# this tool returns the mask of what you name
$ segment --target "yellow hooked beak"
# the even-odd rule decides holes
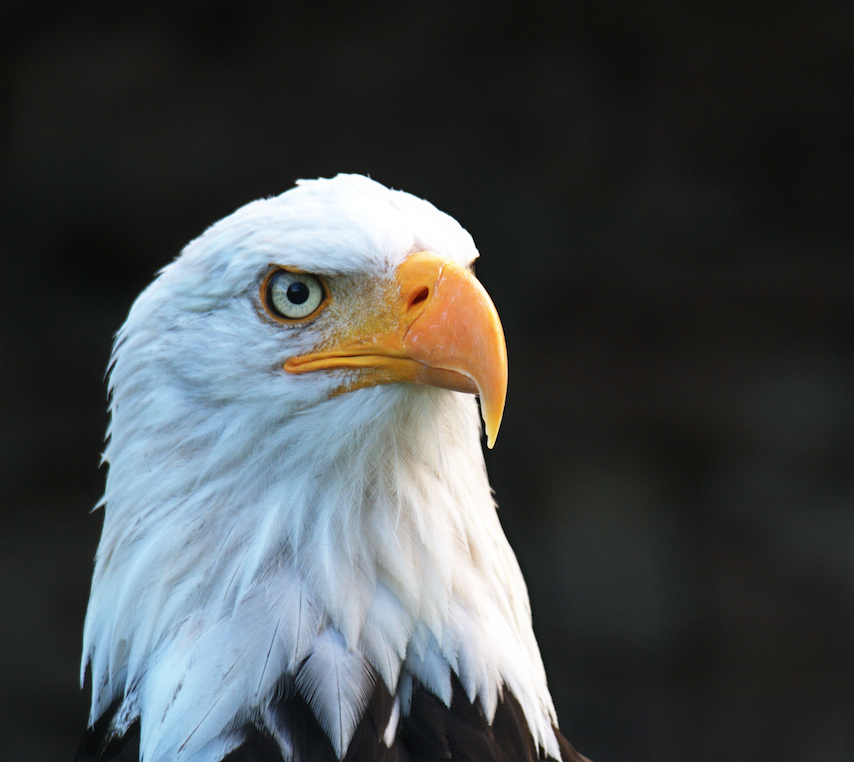
[[[428,252],[412,254],[395,272],[396,290],[388,317],[367,330],[358,323],[332,346],[313,353],[290,358],[283,366],[288,373],[302,373],[325,369],[357,369],[361,371],[342,391],[395,382],[420,383],[479,395],[487,438],[487,447],[493,447],[502,418],[507,389],[507,356],[504,335],[496,309],[482,285],[467,269]]]

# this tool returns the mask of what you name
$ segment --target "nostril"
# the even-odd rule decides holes
[[[417,307],[425,301],[426,301],[429,295],[429,288],[425,287],[418,291],[410,301],[409,306],[409,310]]]

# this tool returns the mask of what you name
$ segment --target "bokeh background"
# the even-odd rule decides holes
[[[510,394],[501,436],[488,458],[502,519],[529,581],[535,621],[563,729],[575,746],[596,761],[854,760],[854,4],[841,0],[803,2],[664,0],[512,4],[472,0],[319,4],[312,9],[286,2],[97,2],[54,4],[6,0],[0,11],[0,239],[2,280],[0,612],[0,757],[31,762],[71,759],[86,721],[88,693],[76,687],[81,631],[101,517],[89,514],[104,481],[99,456],[107,423],[104,375],[113,333],[150,277],[211,223],[254,198],[283,192],[297,179],[354,170],[429,199],[470,229],[483,255],[478,271],[503,315],[511,362]]]

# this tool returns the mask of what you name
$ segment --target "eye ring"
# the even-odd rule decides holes
[[[265,277],[261,285],[260,294],[262,303],[268,315],[280,323],[297,324],[307,322],[315,317],[328,303],[328,290],[319,276],[275,266]]]

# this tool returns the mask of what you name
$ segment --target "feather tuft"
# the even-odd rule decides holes
[[[343,757],[370,698],[375,678],[368,662],[357,652],[347,650],[343,637],[334,628],[327,628],[315,641],[312,651],[297,674],[296,683],[298,689],[307,702],[330,739],[339,758]]]

